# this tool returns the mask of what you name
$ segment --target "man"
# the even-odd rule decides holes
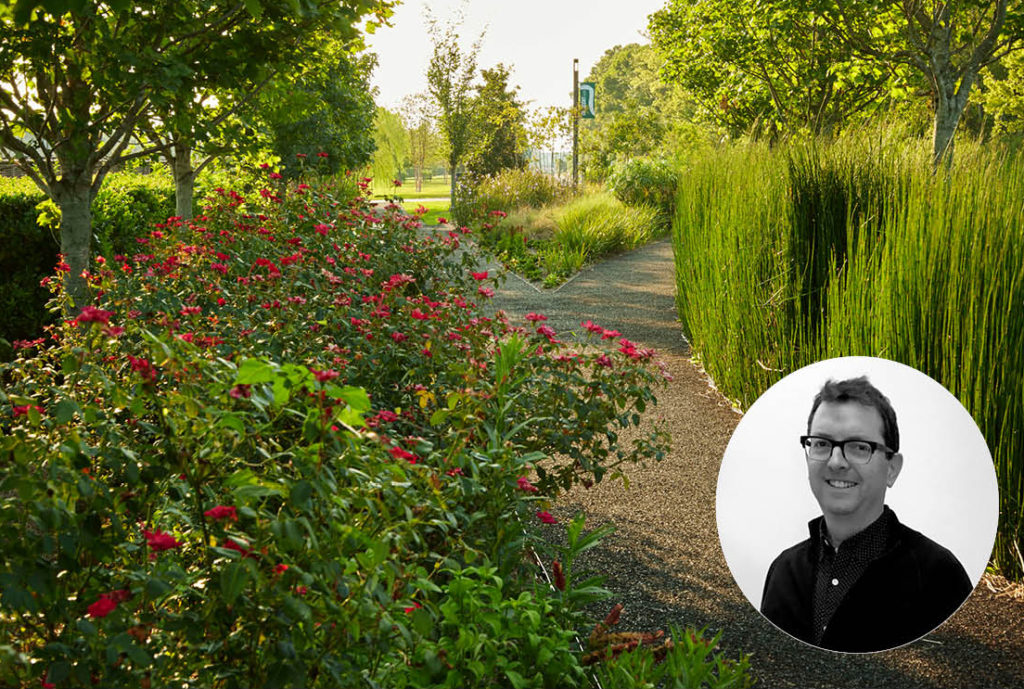
[[[870,652],[897,647],[927,634],[953,614],[973,590],[970,580],[961,564],[950,551],[900,522],[884,501],[886,489],[892,487],[903,465],[896,416],[888,399],[864,377],[837,382],[829,379],[815,398],[808,418],[807,435],[799,438],[805,453],[811,490],[821,507],[822,516],[809,522],[810,538],[780,553],[768,570],[760,611],[781,629],[810,644],[835,651]]]

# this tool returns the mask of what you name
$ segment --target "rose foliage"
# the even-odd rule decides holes
[[[245,197],[218,187],[202,213],[187,224],[172,218],[139,241],[136,254],[97,258],[88,280],[96,306],[52,327],[45,339],[19,342],[16,360],[0,371],[0,686],[574,686],[588,683],[571,640],[591,595],[560,579],[561,589],[538,584],[538,565],[526,555],[541,525],[536,515],[561,488],[616,476],[624,463],[661,458],[667,439],[655,430],[626,447],[616,432],[637,424],[660,378],[650,354],[594,325],[594,347],[569,347],[540,319],[520,328],[479,308],[494,283],[452,258],[463,231],[426,239],[397,206],[372,207],[331,187],[268,181]],[[62,279],[52,278],[53,309],[63,306]]]

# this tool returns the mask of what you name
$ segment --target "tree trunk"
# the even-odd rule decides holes
[[[175,185],[176,215],[187,221],[193,218],[193,204],[195,171],[192,165],[192,148],[186,143],[180,140],[173,143],[173,170]]]
[[[967,102],[967,98],[974,78],[974,74],[964,74],[958,87],[951,75],[936,75],[937,96],[933,135],[933,167],[937,168],[943,160],[948,167],[952,162],[955,132]]]
[[[453,214],[456,208],[456,169],[455,164],[453,164],[450,171],[450,208]]]
[[[83,271],[89,268],[90,257],[91,225],[91,194],[90,185],[86,183],[72,184],[55,189],[54,200],[61,212],[60,230],[61,244],[61,252],[70,269],[65,276],[64,286],[73,303],[70,313],[76,313],[89,303],[90,299],[86,282],[82,275]]]

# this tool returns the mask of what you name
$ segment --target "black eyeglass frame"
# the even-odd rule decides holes
[[[897,452],[889,448],[882,443],[855,438],[849,438],[841,441],[837,441],[827,437],[810,435],[800,436],[800,443],[804,450],[808,461],[823,462],[829,461],[836,446],[839,446],[845,460],[849,462],[861,465],[867,465],[871,460],[875,452],[881,450],[890,458]],[[871,447],[871,452],[863,463],[849,457],[846,452],[846,444],[852,442],[856,442],[865,444]],[[823,459],[815,459],[810,456],[807,441],[811,439],[821,440],[828,442],[831,446],[827,456]]]

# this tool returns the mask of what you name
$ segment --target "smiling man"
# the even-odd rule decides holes
[[[893,486],[903,466],[896,415],[888,399],[864,377],[835,382],[829,379],[815,398],[808,418],[807,435],[799,437],[807,462],[810,487],[823,515],[809,522],[810,538],[780,553],[768,570],[760,611],[781,629],[803,641],[830,650],[853,652],[881,651],[911,642],[933,630],[957,610],[972,590],[970,580],[957,558],[947,549],[901,523],[885,502],[885,491]],[[928,458],[911,458],[925,463]]]

